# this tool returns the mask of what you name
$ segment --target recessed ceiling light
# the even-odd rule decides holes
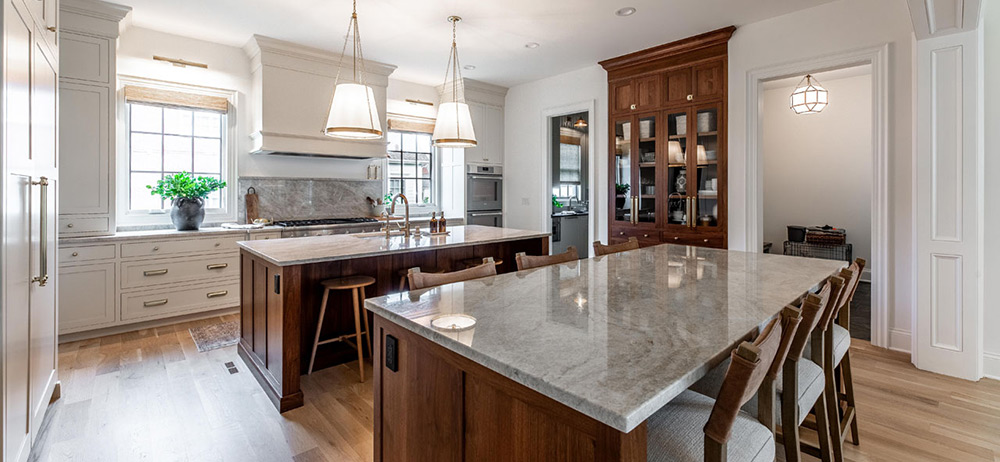
[[[614,13],[618,16],[623,17],[629,16],[633,14],[637,11],[636,8],[632,7],[625,7],[623,8],[619,9]]]
[[[471,71],[476,69],[476,66],[472,65],[466,65],[462,67],[464,68],[463,69]]]
[[[525,44],[525,47],[531,49],[535,49],[539,47],[540,45],[539,43],[535,42],[529,42]]]

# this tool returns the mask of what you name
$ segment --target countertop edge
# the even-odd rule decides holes
[[[280,227],[269,226],[261,228],[245,229],[237,229],[216,227],[210,228],[205,228],[195,231],[177,231],[172,229],[137,231],[130,231],[106,235],[90,236],[70,236],[58,237],[57,240],[60,246],[92,245],[92,244],[113,243],[136,240],[206,238],[224,235],[236,235],[248,233],[252,234],[261,233],[274,233],[282,231]]]
[[[468,242],[442,244],[429,247],[391,250],[384,250],[347,255],[334,256],[285,261],[280,262],[267,255],[246,246],[246,241],[241,241],[237,243],[241,250],[249,253],[270,263],[281,267],[303,265],[318,263],[373,257],[385,255],[394,255],[451,248],[494,243],[531,239],[536,239],[551,236],[549,232],[537,232],[537,234],[479,240]],[[285,240],[298,238],[285,238]]]

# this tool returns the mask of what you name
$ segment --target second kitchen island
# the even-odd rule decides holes
[[[365,292],[369,298],[399,291],[399,271],[414,267],[435,267],[447,271],[462,270],[461,260],[490,257],[504,262],[497,266],[498,273],[515,271],[515,253],[525,252],[531,255],[548,255],[549,233],[469,225],[450,228],[448,236],[390,237],[367,235],[337,235],[241,242],[241,336],[237,351],[277,409],[282,412],[299,407],[304,403],[299,378],[307,369],[323,291],[320,281],[357,274],[374,277],[378,281]],[[353,312],[349,293],[331,293],[324,323],[323,339],[354,330]],[[315,370],[356,359],[356,351],[336,344],[322,346],[317,353]]]

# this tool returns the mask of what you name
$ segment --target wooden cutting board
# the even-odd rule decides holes
[[[249,187],[245,196],[246,221],[249,225],[259,218],[259,199],[257,194],[255,188]]]

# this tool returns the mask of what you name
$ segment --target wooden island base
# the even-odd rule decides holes
[[[537,237],[493,243],[476,244],[403,252],[388,251],[382,255],[344,259],[315,263],[279,266],[246,250],[241,249],[241,337],[237,351],[277,409],[282,412],[302,406],[303,396],[300,386],[300,376],[308,368],[323,289],[319,282],[323,280],[353,275],[369,275],[378,281],[365,291],[368,298],[399,291],[399,271],[418,266],[440,268],[447,271],[463,269],[459,262],[471,258],[491,257],[504,260],[497,268],[498,273],[515,271],[515,253],[524,252],[533,255],[548,254],[548,236]],[[321,338],[330,338],[354,331],[353,305],[348,290],[331,293]],[[356,351],[339,342],[321,346],[317,353],[314,370],[358,359]]]
[[[374,409],[375,462],[406,461],[605,461],[646,461],[646,426],[645,422],[627,434],[612,428],[401,327],[379,316],[375,316]],[[398,360],[395,372],[385,365],[385,338],[390,335],[396,339]]]

